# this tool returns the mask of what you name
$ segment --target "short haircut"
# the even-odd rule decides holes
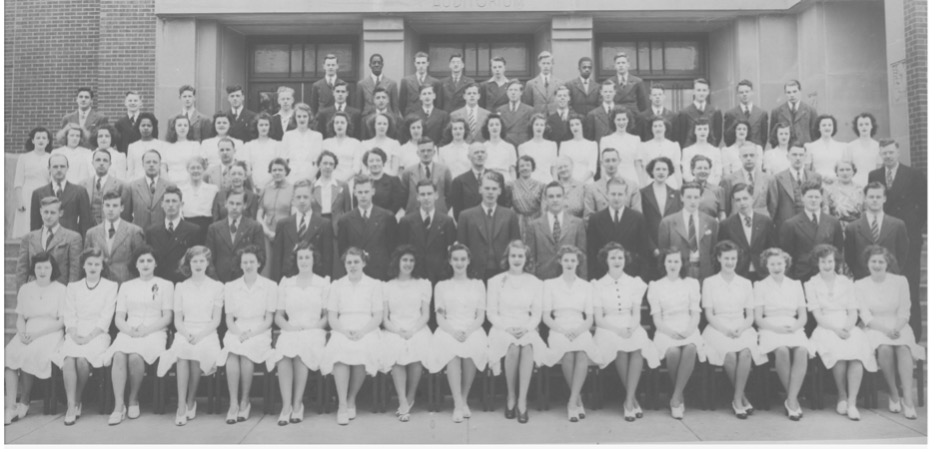
[[[363,249],[355,246],[350,246],[341,256],[341,260],[343,265],[349,256],[357,256],[361,258],[362,262],[366,265],[369,259],[369,253]]]
[[[700,77],[701,78],[694,79],[693,83],[696,84],[702,84],[708,86],[706,87],[710,87],[710,84],[708,80],[704,78]]]
[[[429,57],[429,55],[425,52],[421,51],[414,53],[414,61],[418,58],[424,58],[428,59]]]
[[[489,140],[492,138],[488,127],[491,121],[494,120],[498,121],[501,127],[500,128],[499,136],[502,140],[506,138],[507,128],[504,119],[500,115],[496,113],[492,113],[487,117],[481,130],[481,135],[485,140]]]
[[[581,57],[578,62],[577,64],[577,68],[580,67],[581,67],[582,63],[587,62],[588,62],[592,63],[593,61],[591,57]]]
[[[767,263],[770,258],[779,256],[783,258],[785,263],[785,272],[791,267],[792,263],[792,258],[790,254],[786,252],[782,249],[777,247],[773,247],[764,250],[760,256],[760,263],[762,268],[767,268]]]
[[[331,59],[335,59],[337,63],[338,58],[335,54],[329,53],[324,56],[323,61],[325,61]]]
[[[311,191],[313,188],[313,182],[308,179],[304,178],[297,181],[293,184],[294,194],[297,189],[302,188],[309,188]]]
[[[382,86],[379,86],[375,87],[372,93],[372,98],[376,97],[377,94],[382,93],[388,94],[387,89]]]
[[[628,183],[621,177],[616,175],[615,177],[610,178],[606,183],[606,189],[609,190],[613,186],[623,186],[628,187]]]
[[[49,157],[47,165],[51,169],[52,164],[54,159],[61,159],[65,161],[66,167],[67,168],[71,165],[67,156],[63,154],[53,154]]]
[[[40,208],[52,205],[58,205],[61,210],[61,201],[58,197],[54,196],[45,196],[40,201]]]
[[[803,90],[799,81],[795,79],[791,79],[784,84],[784,86],[785,92],[787,87],[792,86],[796,86],[798,90]]]
[[[112,147],[114,147],[120,140],[121,136],[117,129],[113,125],[109,124],[104,124],[95,128],[90,135],[90,143],[94,148],[98,148],[98,133],[102,130],[106,130],[110,134]]]
[[[815,190],[820,191],[822,196],[822,186],[821,182],[815,181],[810,182],[806,182],[802,185],[801,190],[802,194],[805,195],[810,191]]]
[[[504,57],[500,56],[494,56],[496,57],[492,57],[490,61],[493,62],[500,62],[506,65],[506,61]]]
[[[84,86],[76,89],[76,96],[83,92],[87,92],[92,99],[94,98],[94,93],[91,87]]]
[[[365,174],[356,174],[353,178],[354,186],[356,187],[362,185],[371,185],[373,188],[373,182],[371,178]]]
[[[544,59],[549,58],[553,59],[553,55],[548,51],[545,50],[539,53],[537,58],[538,62]]]
[[[568,94],[566,95],[570,95],[570,90],[567,86],[563,85],[557,87],[556,92],[557,94],[562,91],[564,91]]]
[[[813,133],[819,136],[820,134],[820,125],[822,121],[828,119],[832,122],[833,126],[833,130],[831,136],[835,136],[838,131],[837,121],[833,115],[829,114],[822,114],[818,116],[813,129]]]
[[[625,59],[630,61],[630,58],[628,54],[624,52],[619,52],[614,55],[613,61],[616,61],[620,58],[625,58]]]
[[[854,174],[857,173],[857,167],[853,161],[849,160],[840,160],[835,163],[834,168],[834,172],[838,172],[840,166],[845,165],[849,165],[849,166],[852,170]]]
[[[112,189],[104,193],[103,197],[103,201],[107,202],[105,201],[116,199],[121,201],[122,202],[123,201],[123,197],[121,193],[116,190]]]
[[[434,182],[432,180],[423,178],[418,181],[416,185],[416,190],[418,194],[420,188],[423,187],[431,187],[435,193],[436,187]]]
[[[665,163],[668,169],[668,177],[674,174],[675,168],[673,163],[670,158],[666,157],[658,157],[653,159],[647,164],[645,169],[649,176],[653,176],[653,171],[657,164],[662,162]]]
[[[606,153],[614,153],[616,156],[620,158],[620,154],[619,152],[616,148],[610,147],[605,147],[600,153],[600,162]]]
[[[371,149],[364,152],[362,156],[362,162],[365,167],[369,164],[367,163],[370,156],[372,154],[378,155],[381,159],[382,163],[386,164],[387,160],[387,155],[385,151],[378,147],[375,147]]]
[[[560,246],[556,254],[557,262],[560,266],[562,257],[568,254],[572,254],[576,256],[577,259],[580,266],[585,262],[586,257],[584,252],[578,247],[574,245],[570,244],[565,244]]]
[[[127,90],[125,93],[125,98],[131,95],[135,95],[142,98],[142,95],[136,90]]]
[[[396,279],[400,274],[400,262],[404,256],[409,255],[413,257],[415,264],[410,276],[422,275],[421,261],[415,248],[409,244],[404,244],[397,247],[392,253],[390,257],[390,265],[388,265],[388,277],[391,279]]]
[[[880,140],[879,141],[879,145],[881,149],[890,145],[895,145],[895,147],[900,149],[899,143],[895,140],[891,138],[884,138]]]
[[[219,150],[220,149],[222,144],[226,143],[230,144],[233,150],[236,150],[236,144],[231,137],[223,137],[218,140],[217,146]]]
[[[50,279],[52,281],[56,281],[61,275],[58,264],[52,254],[45,251],[41,251],[31,257],[28,273],[28,277],[35,278],[36,276],[35,269],[37,264],[40,263],[47,262],[51,264],[52,268]]]
[[[744,86],[746,86],[752,89],[754,88],[752,82],[747,79],[744,79],[737,83],[737,88]]]
[[[531,166],[531,172],[536,171],[537,164],[536,163],[535,159],[529,155],[523,155],[518,158],[518,168],[521,161],[528,162]]]
[[[427,136],[421,136],[421,137],[418,141],[417,145],[431,144],[435,147],[436,144],[432,138]]]
[[[703,190],[701,185],[694,181],[686,182],[681,186],[680,190],[681,196],[685,195],[685,191],[692,189],[698,190],[701,194]]]
[[[183,199],[183,195],[181,191],[178,187],[174,185],[170,185],[165,189],[163,194],[161,198],[161,202],[169,195],[174,195],[178,196],[179,200],[182,201]]]
[[[268,173],[271,173],[275,164],[281,166],[285,169],[286,175],[290,175],[291,169],[289,163],[285,158],[277,157],[273,159],[268,163]]]
[[[752,185],[745,183],[737,183],[732,186],[730,196],[734,198],[734,195],[739,192],[747,192],[752,196],[754,189]]]
[[[149,149],[142,154],[141,158],[141,162],[144,161],[147,155],[152,154],[156,155],[160,162],[161,162],[161,154],[158,150],[154,149]]]
[[[859,114],[853,119],[852,126],[854,132],[857,136],[859,135],[858,124],[859,119],[867,118],[871,121],[871,126],[870,137],[874,137],[877,133],[878,129],[877,119],[870,113],[864,112]]]
[[[547,184],[544,189],[544,194],[545,194],[552,188],[560,188],[562,193],[565,195],[565,186],[561,183],[555,180]]]
[[[384,59],[383,56],[379,53],[375,53],[371,54],[368,61],[370,62],[371,61],[376,57],[380,58],[380,59],[383,63]]]
[[[431,89],[434,94],[436,93],[434,85],[427,83],[425,83],[419,86],[419,93],[421,94],[427,89]]]
[[[296,95],[295,94],[295,90],[291,87],[285,86],[281,86],[277,88],[277,94],[279,98],[279,94],[286,93],[290,94],[292,96]]]
[[[649,91],[652,91],[656,89],[663,91],[665,91],[665,86],[659,83],[652,83]]]
[[[882,182],[874,181],[869,183],[865,186],[863,190],[863,194],[867,196],[869,191],[872,190],[879,189],[883,190],[884,195],[887,191],[886,187]]]
[[[504,183],[505,183],[503,175],[495,171],[491,170],[486,170],[482,173],[481,182],[488,180],[496,182],[501,190],[504,191]],[[481,183],[478,185],[481,186]]]
[[[33,141],[36,135],[40,133],[46,134],[48,142],[44,150],[46,153],[50,153],[52,149],[53,145],[53,137],[50,131],[43,127],[36,127],[29,131],[28,137],[25,143],[25,149],[28,151],[33,151],[35,148]]]
[[[464,62],[464,58],[462,54],[460,53],[450,54],[449,60],[450,62],[454,59],[457,58],[462,61]]]
[[[113,161],[112,160],[110,151],[106,149],[96,149],[92,154],[92,161],[93,159],[95,154],[100,153],[107,155],[108,159],[109,162]]]
[[[345,87],[347,93],[348,89],[348,84],[344,81],[340,79],[337,79],[334,84],[332,88],[333,92],[340,87]]]
[[[706,156],[701,154],[697,154],[691,158],[690,165],[690,171],[692,172],[696,167],[699,162],[706,162],[709,166],[712,170],[712,159]]]
[[[240,91],[243,93],[243,87],[240,85],[235,84],[237,85],[230,85],[226,87],[226,92],[229,94]]]
[[[322,162],[324,158],[331,158],[336,168],[339,164],[339,160],[336,154],[331,151],[327,150],[323,150],[319,155],[317,162],[317,166],[321,166]]]
[[[194,96],[197,92],[195,87],[191,85],[186,84],[179,87],[178,92],[180,96],[186,91],[190,91]]]

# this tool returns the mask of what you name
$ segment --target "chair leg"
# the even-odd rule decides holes
[[[263,396],[264,400],[263,405],[264,410],[262,411],[266,414],[271,415],[275,413],[275,407],[276,399],[275,395],[276,389],[276,378],[274,372],[268,371],[265,364],[260,364],[263,368],[264,385],[263,386]]]
[[[924,395],[925,389],[924,366],[924,362],[921,360],[916,363],[914,374],[917,385],[917,402],[919,407],[923,407],[925,398]]]
[[[590,404],[592,410],[598,410],[602,408],[603,404],[603,389],[601,379],[601,370],[597,366],[588,368],[587,375],[587,381],[591,375],[592,384],[591,385],[591,399]]]
[[[381,380],[380,378],[381,374],[377,372],[371,379],[371,406],[372,404],[371,411],[373,413],[378,413],[380,410],[380,392]]]

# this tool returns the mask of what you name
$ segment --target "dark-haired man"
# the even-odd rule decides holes
[[[51,180],[49,184],[36,189],[31,196],[31,215],[30,226],[31,230],[36,230],[45,222],[40,214],[41,201],[47,197],[52,196],[58,198],[62,203],[59,207],[61,218],[56,221],[66,228],[76,232],[83,237],[85,232],[94,225],[89,198],[87,192],[83,187],[68,182],[67,175],[69,164],[67,157],[63,155],[53,155],[49,157],[48,164]]]
[[[339,66],[338,57],[330,53],[323,58],[323,68],[325,72],[323,78],[313,83],[311,99],[309,103],[313,113],[313,117],[317,117],[320,111],[336,102],[333,96],[334,87],[340,82],[346,83],[337,76]]]
[[[751,185],[743,183],[737,183],[731,187],[731,198],[738,211],[722,221],[719,227],[719,240],[729,240],[735,243],[739,248],[738,259],[736,267],[736,273],[752,281],[762,279],[767,273],[761,262],[760,255],[765,249],[776,246],[777,240],[774,225],[769,217],[756,212],[753,206],[754,202],[754,191]]]
[[[102,201],[103,220],[87,231],[84,242],[84,249],[96,247],[104,252],[104,262],[107,269],[109,279],[121,283],[133,278],[130,269],[135,263],[130,262],[135,252],[145,244],[144,231],[139,227],[127,221],[122,221],[121,216],[124,210],[124,194],[116,190],[109,190],[103,194]]]
[[[212,258],[217,276],[219,281],[227,283],[238,278],[241,274],[240,262],[237,258],[237,251],[242,248],[253,245],[262,251],[265,247],[263,229],[257,221],[242,215],[246,200],[244,192],[237,193],[233,191],[228,191],[226,201],[227,217],[209,225],[206,240],[206,245],[212,252]]]
[[[437,200],[439,193],[434,183],[428,179],[423,179],[416,183],[416,198],[419,208],[409,213],[402,218],[398,227],[397,242],[401,244],[409,244],[415,248],[417,261],[421,263],[423,275],[430,280],[433,284],[448,277],[450,271],[448,263],[448,248],[455,242],[457,234],[456,225],[453,219],[447,215],[445,209],[439,209]]]
[[[397,82],[383,73],[384,61],[382,54],[372,54],[369,59],[369,65],[370,73],[357,83],[355,95],[353,97],[355,108],[360,111],[365,111],[374,106],[373,99],[374,90],[379,87],[384,89],[388,93],[391,110],[397,110],[396,104],[398,96],[398,91]]]
[[[822,185],[818,182],[805,183],[801,188],[803,203],[803,211],[784,222],[781,226],[779,232],[779,246],[792,257],[792,264],[787,274],[792,278],[805,282],[818,272],[816,262],[813,262],[813,251],[816,246],[822,244],[834,245],[840,253],[843,249],[843,231],[838,219],[821,211],[822,196]]]
[[[50,253],[58,268],[58,276],[55,280],[63,284],[80,280],[80,274],[79,262],[82,243],[82,239],[79,234],[60,225],[59,221],[62,216],[62,202],[56,196],[46,196],[41,199],[38,206],[32,211],[37,213],[41,219],[41,224],[23,237],[20,243],[19,253],[16,268],[16,286],[17,290],[29,281],[33,267],[33,257],[42,252]]]
[[[185,277],[178,271],[179,263],[189,248],[196,245],[204,245],[198,241],[200,230],[198,225],[184,220],[181,215],[183,203],[182,193],[176,186],[172,185],[165,188],[160,197],[159,206],[161,213],[160,220],[145,230],[146,243],[153,249],[157,266],[154,275],[176,283],[183,281]]]
[[[231,123],[228,135],[240,140],[245,143],[254,138],[251,131],[252,125],[256,117],[257,113],[249,110],[244,106],[244,95],[242,85],[233,85],[226,87],[227,99],[230,105],[230,110],[227,112]]]

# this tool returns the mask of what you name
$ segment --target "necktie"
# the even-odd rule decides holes
[[[878,217],[877,215],[873,215],[872,220],[872,229],[873,241],[877,243],[879,241],[880,235],[880,226],[878,222]]]
[[[548,89],[549,87],[549,77],[544,76],[544,87]]]
[[[747,228],[751,228],[752,226],[752,217],[747,215],[744,216],[745,225]]]
[[[151,195],[155,194],[155,181],[152,179],[150,179],[149,182],[149,190]]]
[[[423,221],[424,228],[428,230],[430,228],[431,222],[431,217],[428,215],[426,215]]]
[[[690,250],[694,252],[698,250],[698,243],[696,230],[695,219],[695,214],[690,214],[688,225],[688,238]]]
[[[748,177],[748,184],[754,186],[753,175],[754,174],[750,171],[747,171]]]
[[[61,185],[59,185],[56,190],[55,192],[55,196],[60,200],[61,200],[63,191]]]
[[[552,232],[553,238],[555,243],[559,243],[561,235],[561,227],[559,219],[557,216],[554,216],[553,228]]]
[[[423,77],[419,77],[418,75],[418,81],[420,86],[422,86],[424,83],[425,78]]]
[[[429,164],[424,164],[424,174],[426,179],[431,179],[431,173]]]
[[[328,85],[330,88],[334,88],[334,80],[331,78],[329,78],[328,81]]]
[[[513,113],[517,111],[517,104],[515,103],[511,103],[511,110],[509,110]]]
[[[307,226],[306,221],[306,217],[304,214],[302,217],[301,215],[301,219],[298,230],[298,236],[302,236],[306,230]]]
[[[476,132],[476,114],[475,109],[470,109],[469,112],[468,119],[470,132],[470,136],[474,136]]]
[[[167,230],[170,235],[172,235],[174,232],[174,226],[172,221],[169,221],[167,225]]]
[[[361,210],[362,216],[365,221],[368,220],[368,214],[367,210]]]
[[[487,209],[487,214],[489,218],[493,218],[494,208],[490,208],[492,209]]]
[[[819,226],[819,221],[818,214],[814,213],[811,214],[811,219],[815,226]]]
[[[429,109],[424,109],[424,112],[427,117],[430,116],[431,112],[431,110]]]
[[[101,179],[99,176],[96,180],[95,187],[96,191],[100,191],[101,189]]]
[[[606,115],[610,115],[610,109],[608,105],[605,105],[605,109]]]
[[[886,170],[886,185],[887,189],[891,189],[892,186],[894,181],[894,170],[890,168]]]
[[[789,105],[792,119],[795,117],[796,111],[795,105],[794,103],[790,103]]]
[[[563,110],[560,115],[563,122],[566,122],[567,120],[567,111],[565,110]]]
[[[114,223],[110,223],[110,227],[108,231],[108,237],[109,239],[113,239],[113,238],[116,233],[115,226],[114,228]]]
[[[620,211],[619,209],[615,209],[614,212],[614,222],[616,225],[619,224],[620,218]]]
[[[53,231],[51,227],[50,228],[46,228],[48,229],[48,233],[45,244],[45,249],[48,250],[52,241],[53,237]]]
[[[743,107],[743,113],[746,119],[748,119],[750,114],[750,112],[749,108],[745,107]]]
[[[230,233],[233,238],[236,234],[237,230],[237,224],[236,220],[230,223]]]
[[[799,188],[802,182],[802,179],[800,171],[797,171],[795,174],[795,181],[798,187]]]

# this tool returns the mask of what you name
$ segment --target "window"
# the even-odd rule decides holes
[[[490,64],[490,58],[501,55],[506,61],[506,76],[510,78],[530,78],[532,65],[530,54],[531,42],[528,38],[515,36],[511,37],[443,36],[426,37],[424,41],[429,43],[424,49],[429,55],[429,73],[435,77],[446,77],[451,73],[448,67],[450,55],[460,54],[464,56],[465,67],[464,74],[477,80],[482,81],[491,77]]]

